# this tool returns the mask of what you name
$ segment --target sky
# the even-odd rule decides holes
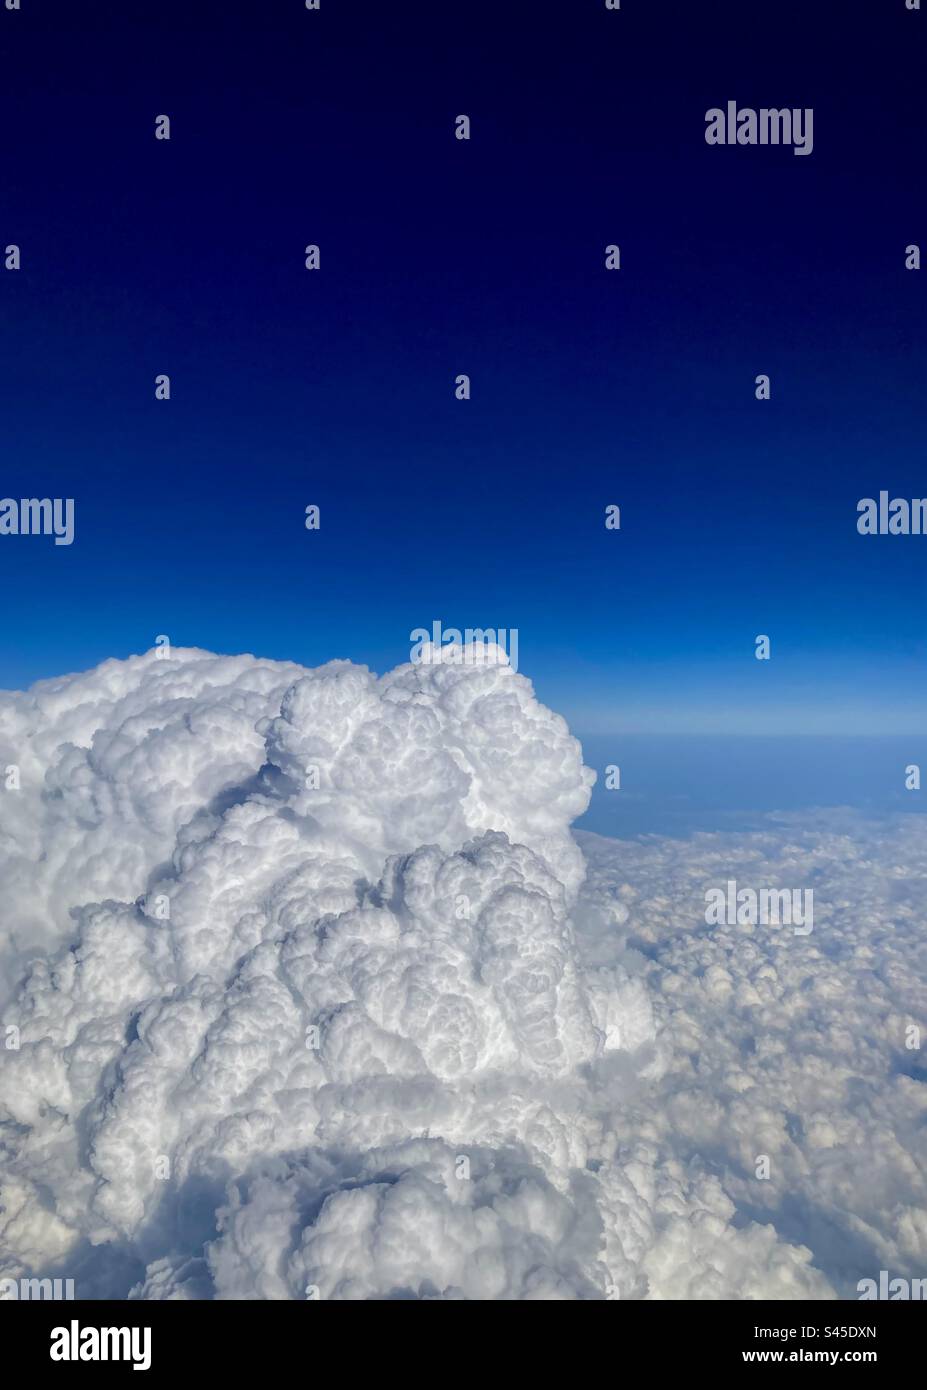
[[[520,665],[542,697],[582,733],[911,734],[923,726],[925,537],[859,537],[856,504],[862,496],[920,497],[924,488],[925,280],[904,268],[904,246],[927,237],[922,171],[924,15],[881,3],[744,5],[507,3],[458,7],[403,3],[178,4],[155,6],[42,4],[2,14],[0,111],[5,135],[0,241],[21,246],[22,269],[0,274],[2,495],[74,497],[76,540],[68,548],[43,537],[0,537],[0,582],[7,597],[0,681],[6,689],[150,648],[161,633],[176,644],[314,663],[345,656],[385,671],[407,657],[413,627],[517,628]],[[814,152],[706,145],[705,112],[732,99],[741,105],[814,108]],[[860,60],[875,45],[884,81],[862,80]],[[621,245],[622,270],[604,270],[605,246]],[[772,660],[755,661],[756,635],[771,637]],[[171,375],[171,400],[155,401],[157,374]],[[320,245],[321,270],[304,269],[306,244]],[[771,400],[755,400],[756,374],[771,376]],[[605,530],[607,505],[621,506],[621,531]],[[171,116],[171,141],[153,138],[159,114]],[[471,400],[455,399],[457,374],[471,376]],[[470,115],[471,140],[454,139],[457,115]],[[321,529],[305,530],[306,505],[321,507]]]
[[[927,1265],[927,1179],[923,1170],[926,827],[904,769],[925,764],[925,536],[859,536],[860,497],[920,497],[924,488],[924,278],[903,268],[906,245],[927,241],[923,171],[925,14],[892,0],[839,3],[648,0],[437,4],[341,0],[139,5],[29,1],[0,13],[0,247],[19,246],[22,268],[0,271],[0,497],[74,498],[74,544],[0,533],[0,883],[0,1105],[5,1153],[0,1272],[75,1279],[79,1298],[855,1299],[864,1278],[921,1278]],[[708,146],[704,113],[728,103],[814,110],[814,149]],[[517,632],[519,676],[501,664],[410,663],[412,632],[435,624]],[[749,893],[813,895],[813,933],[770,917],[712,919],[705,903],[735,882]]]

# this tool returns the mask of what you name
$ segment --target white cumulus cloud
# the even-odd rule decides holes
[[[73,1276],[79,1297],[528,1299],[835,1297],[879,1259],[901,1274],[923,1257],[927,1232],[923,1172],[911,1152],[924,1083],[905,1062],[902,1027],[918,1013],[910,953],[927,976],[908,866],[925,873],[925,845],[914,833],[890,854],[863,834],[779,826],[766,835],[618,844],[571,834],[594,780],[563,720],[537,702],[530,683],[495,650],[401,667],[382,678],[345,660],[316,669],[185,649],[139,657],[0,697],[0,759],[21,769],[21,789],[0,795],[4,1052],[0,1056],[0,1274]],[[767,928],[705,928],[703,888],[733,865],[738,876],[811,875],[827,928],[802,939]],[[753,1174],[759,1153],[771,1156],[771,1180]]]

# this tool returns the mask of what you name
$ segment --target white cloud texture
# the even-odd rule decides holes
[[[922,1011],[927,964],[918,925],[927,847],[914,828],[889,841],[785,825],[762,835],[620,844],[582,836],[590,871],[569,827],[586,806],[592,779],[568,730],[494,648],[479,660],[403,666],[383,678],[341,660],[311,672],[289,664],[176,649],[166,661],[152,653],[0,698],[0,761],[21,768],[21,789],[0,794],[2,1022],[20,1044],[0,1052],[0,1275],[73,1276],[79,1297],[532,1299],[832,1297],[883,1266],[900,1275],[926,1264],[927,1197],[915,1143],[925,1088],[904,1047],[904,1027]],[[778,928],[705,927],[704,886],[722,881],[736,877],[815,887],[816,933],[804,939]],[[771,1179],[755,1178],[756,1155],[770,1156]]]

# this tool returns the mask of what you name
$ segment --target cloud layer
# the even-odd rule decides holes
[[[902,1275],[927,1251],[927,1201],[913,1146],[925,1091],[903,1043],[927,972],[911,873],[925,875],[925,847],[912,828],[900,850],[813,828],[624,845],[583,836],[590,871],[569,827],[586,806],[592,778],[563,720],[537,703],[530,684],[491,650],[476,660],[404,666],[382,678],[346,661],[309,671],[292,665],[176,649],[166,661],[151,653],[0,699],[0,759],[20,768],[21,789],[1,795],[3,1024],[17,1033],[0,1060],[0,1274],[74,1276],[79,1297],[411,1298],[834,1297],[875,1258]],[[785,930],[704,927],[704,884],[721,881],[733,863],[739,875],[813,875],[817,903],[829,904],[817,933],[799,941]],[[755,1178],[756,1155],[771,1157],[770,1180]]]

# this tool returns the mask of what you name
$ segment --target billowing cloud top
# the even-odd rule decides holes
[[[530,684],[494,649],[463,662],[441,653],[382,677],[342,660],[317,669],[185,649],[116,662],[0,699],[0,758],[20,769],[20,789],[0,796],[6,1046],[0,1064],[0,1121],[5,1154],[0,1199],[0,1275],[70,1275],[80,1297],[435,1298],[776,1297],[834,1295],[808,1250],[740,1212],[730,1183],[688,1143],[682,1155],[646,1098],[676,1084],[674,1038],[661,1024],[643,954],[629,947],[629,893],[597,872],[584,888],[585,863],[569,825],[586,807],[593,778],[563,720],[537,703]],[[716,998],[725,981],[704,974]]]

